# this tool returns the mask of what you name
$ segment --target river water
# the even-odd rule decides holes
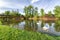
[[[39,21],[29,20],[25,20],[23,21],[22,21],[14,25],[14,29],[15,28],[22,30],[25,30],[30,31],[39,32],[51,35],[56,36],[60,36],[60,21],[59,20],[55,21],[45,21],[37,20]]]

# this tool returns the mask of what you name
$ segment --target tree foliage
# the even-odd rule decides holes
[[[49,10],[48,15],[51,16],[52,14],[51,10],[50,12]]]
[[[22,14],[17,11],[4,11],[6,12],[2,15],[9,15],[18,16],[22,16],[20,15]]]
[[[10,13],[10,11],[5,11],[5,15],[9,15]]]
[[[31,5],[28,6],[24,8],[24,12],[26,17],[33,17],[38,15],[38,8],[36,6],[35,8]]]
[[[54,12],[56,17],[60,17],[60,6],[56,6],[54,10]]]
[[[41,9],[41,11],[40,11],[42,16],[44,16],[45,15],[44,10],[45,9]]]

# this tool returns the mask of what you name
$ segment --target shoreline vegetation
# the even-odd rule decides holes
[[[38,8],[31,5],[27,6],[25,6],[24,9],[24,14],[26,15],[22,15],[21,12],[20,14],[18,8],[17,11],[11,10],[13,11],[5,11],[5,12],[0,14],[0,19],[3,20],[13,20],[17,21],[24,20],[29,20],[27,19],[32,20],[46,20],[44,21],[51,20],[60,20],[60,6],[55,6],[54,11],[53,9],[53,13],[52,11],[48,11],[48,13],[45,13],[45,12],[43,8],[41,10],[40,8],[40,13],[38,13]]]
[[[15,28],[10,27],[5,25],[0,25],[0,40],[60,40],[60,39],[59,35],[58,37],[56,36],[52,36],[45,34],[37,32],[28,31],[24,30],[19,30]]]

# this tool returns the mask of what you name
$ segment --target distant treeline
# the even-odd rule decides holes
[[[46,12],[45,14],[43,7],[41,10],[40,8],[40,13],[38,13],[38,8],[31,5],[27,6],[26,7],[25,5],[24,10],[25,15],[23,15],[25,18],[29,18],[36,17],[42,17],[46,15]],[[49,16],[53,16],[52,15],[58,18],[60,18],[60,6],[55,6],[54,10],[52,11],[54,12],[48,11],[47,15]],[[9,15],[16,16],[20,16],[23,14],[19,13],[19,10],[15,11],[6,11],[3,13],[0,14],[5,15]],[[54,14],[53,15],[53,13],[54,13]],[[41,14],[41,15],[40,16],[40,14]]]

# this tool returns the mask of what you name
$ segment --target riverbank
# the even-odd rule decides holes
[[[52,21],[59,20],[59,18],[53,18],[55,17],[51,18],[47,17],[42,17],[36,18],[38,17],[34,17],[32,18],[27,18],[30,20],[41,20],[48,21]]]
[[[17,30],[19,29],[9,27],[4,25],[0,25],[0,40],[60,40],[60,37],[50,36],[49,35],[36,32],[28,31],[24,30],[26,31],[22,30]]]

